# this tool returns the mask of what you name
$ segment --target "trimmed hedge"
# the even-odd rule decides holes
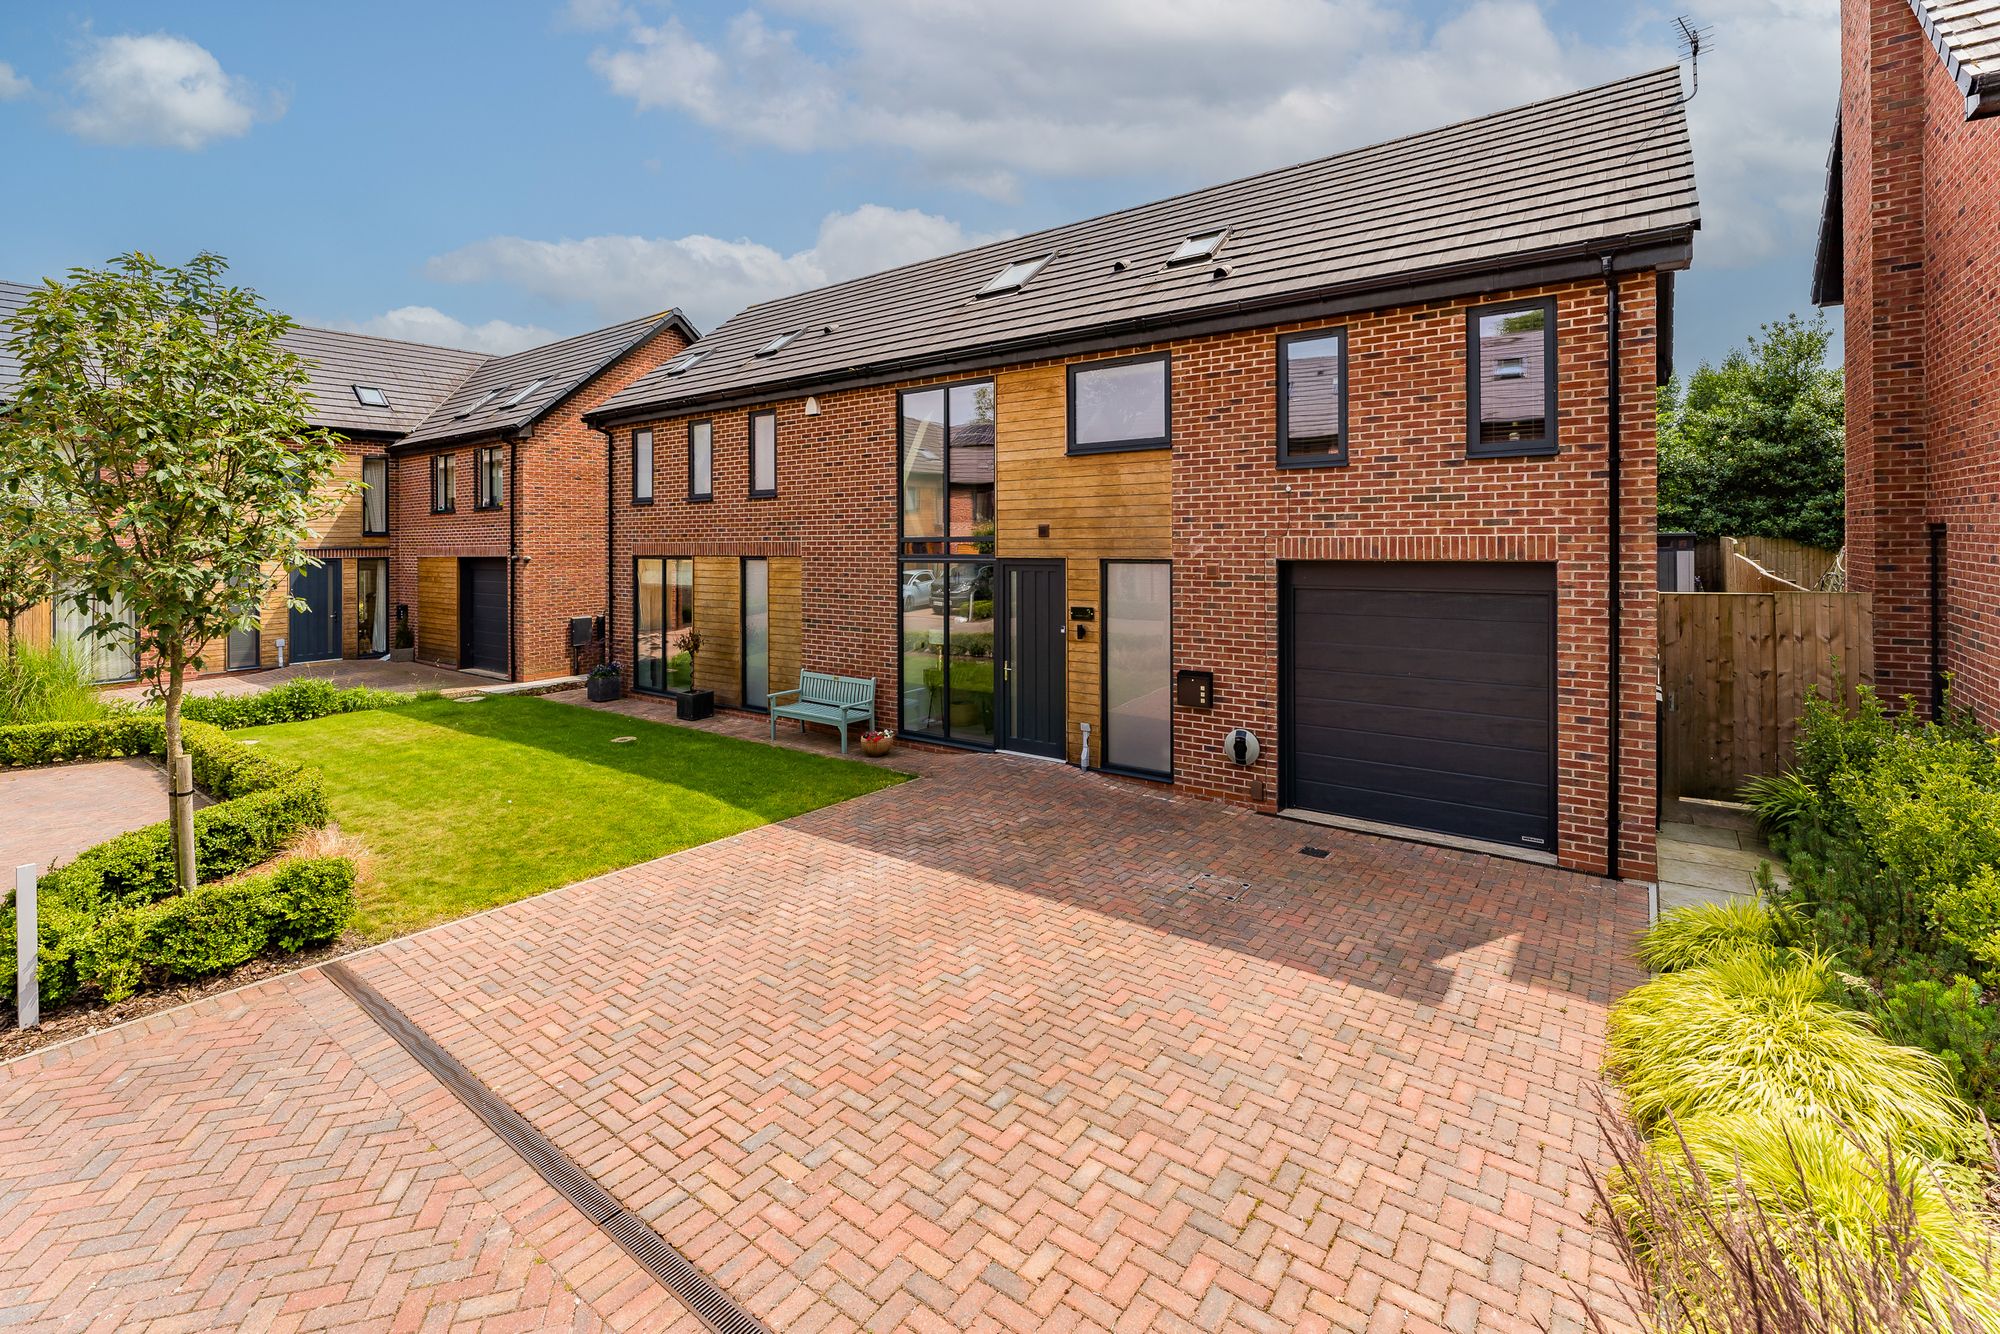
[[[324,679],[297,679],[255,694],[188,696],[182,702],[183,717],[230,730],[314,719],[328,715],[401,706],[419,700],[438,698],[438,692],[406,693],[359,686],[340,689]]]
[[[260,754],[207,723],[187,722],[182,735],[198,785],[218,800],[194,815],[198,890],[188,896],[177,893],[170,826],[164,822],[126,833],[87,850],[41,877],[38,894],[41,986],[44,1003],[55,1006],[94,984],[112,998],[146,966],[166,967],[140,938],[121,938],[153,920],[138,912],[158,905],[161,913],[190,912],[208,900],[209,884],[268,861],[301,834],[325,826],[331,815],[317,772]],[[165,725],[157,714],[128,714],[90,723],[34,724],[0,729],[0,767],[162,753]],[[236,943],[255,934],[248,926],[217,935],[213,957],[231,957]],[[13,914],[9,911],[0,922],[0,957],[11,957],[15,943]],[[179,968],[196,956],[178,947],[168,953]],[[287,939],[298,933],[288,927],[279,934]],[[232,966],[241,958],[205,970]]]

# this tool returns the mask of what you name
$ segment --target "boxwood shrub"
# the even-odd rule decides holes
[[[406,693],[359,686],[340,688],[323,679],[296,679],[254,694],[189,696],[183,700],[183,717],[230,730],[314,719],[328,715],[401,706],[422,699],[438,698],[438,692]]]
[[[324,826],[331,818],[320,777],[309,768],[263,755],[207,723],[187,722],[182,731],[197,785],[217,800],[194,814],[198,890],[185,896],[176,891],[170,826],[164,821],[116,837],[43,874],[38,887],[39,973],[44,1004],[58,1005],[90,987],[113,999],[128,994],[150,967],[165,976],[187,976],[202,959],[221,960],[201,972],[234,966],[244,942],[253,939],[290,950],[289,940],[324,939],[289,923],[292,916],[273,908],[260,917],[243,908],[231,917],[186,917],[191,913],[225,913],[220,904],[301,884],[297,877],[246,880],[251,889],[211,884],[270,860],[301,834]],[[158,714],[124,714],[93,722],[34,724],[0,728],[0,767],[161,753],[164,749],[164,725]],[[0,957],[12,957],[16,933],[10,898],[0,928]],[[188,935],[204,920],[210,923],[216,939],[205,947]],[[343,902],[351,902],[352,868]]]

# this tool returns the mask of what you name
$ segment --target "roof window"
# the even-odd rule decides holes
[[[389,401],[383,390],[376,386],[356,383],[351,386],[358,402],[364,406],[386,408],[390,406]]]
[[[1173,265],[1213,258],[1219,251],[1229,235],[1228,227],[1221,227],[1191,233],[1169,257],[1167,263]]]
[[[1035,277],[1053,256],[1053,252],[1036,257],[1010,262],[979,291],[980,296],[992,295],[1019,290]]]
[[[479,398],[458,410],[454,415],[455,419],[464,419],[485,408],[496,398],[505,391],[504,387],[489,390]]]
[[[756,351],[755,356],[760,357],[770,357],[782,350],[794,341],[804,330],[794,329],[774,337]]]
[[[546,377],[533,380],[506,400],[502,407],[514,407],[521,403],[546,383]]]
[[[693,368],[705,354],[705,349],[684,352],[665,363],[662,369],[667,376],[680,376]]]

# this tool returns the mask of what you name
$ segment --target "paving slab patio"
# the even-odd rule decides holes
[[[1628,951],[1646,916],[1644,891],[1546,868],[1253,816],[1026,759],[898,751],[918,781],[505,907],[351,957],[349,965],[773,1329],[1575,1330],[1581,1293],[1617,1324],[1623,1269],[1587,1217],[1605,1006],[1639,977]],[[438,1327],[489,1319],[522,1327],[657,1328],[679,1316],[669,1300],[313,969],[0,1066],[0,1235],[16,1261],[0,1279],[0,1320],[33,1327]]]

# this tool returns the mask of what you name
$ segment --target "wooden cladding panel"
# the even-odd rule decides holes
[[[733,706],[741,705],[741,569],[738,557],[694,557],[694,591],[695,625],[702,637],[702,648],[696,658],[696,687],[715,691],[718,703]]]
[[[1071,763],[1080,762],[1082,746],[1081,723],[1091,723],[1093,767],[1103,764],[1103,732],[1101,714],[1101,642],[1104,624],[1101,614],[1101,567],[1095,559],[1079,559],[1066,562],[1067,599],[1071,606],[1089,606],[1100,610],[1099,620],[1087,624],[1088,639],[1076,640],[1074,624],[1070,629],[1066,676],[1068,702],[1067,757]]]
[[[1001,558],[1106,557],[1167,558],[1172,550],[1172,459],[1168,449],[1073,456],[1067,455],[1066,372],[1062,364],[1002,373],[996,377],[996,549]],[[1041,524],[1049,525],[1049,537],[1038,536]]]
[[[1748,777],[1775,773],[1793,763],[1798,718],[1812,686],[1851,707],[1856,701],[1855,686],[1874,680],[1873,601],[1868,593],[1660,593],[1660,665],[1663,713],[1660,740],[1663,801],[1683,796],[1734,799]]]
[[[769,558],[769,612],[770,616],[769,679],[771,691],[788,689],[796,685],[803,665],[802,622],[802,563],[798,557]]]
[[[363,537],[364,493],[361,485],[363,453],[358,445],[343,448],[334,476],[322,489],[328,494],[343,486],[347,490],[334,501],[334,507],[316,521],[317,541],[308,541],[307,546],[332,547],[381,546],[387,554],[390,539],[385,536]],[[427,486],[427,473],[422,477]]]
[[[416,610],[416,656],[428,662],[454,667],[459,664],[459,561],[451,557],[428,557],[418,559],[418,602]]]

